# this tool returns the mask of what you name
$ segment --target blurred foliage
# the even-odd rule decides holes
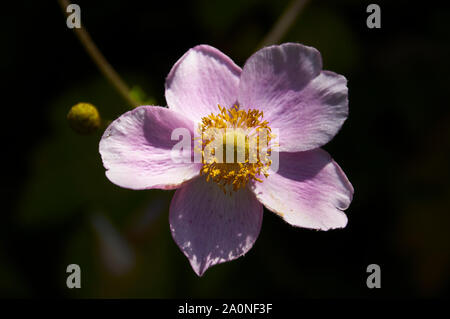
[[[287,41],[300,42],[318,49],[321,53],[324,65],[324,69],[331,70],[341,74],[345,74],[353,71],[359,67],[361,62],[360,54],[356,36],[352,31],[348,23],[343,16],[339,15],[336,11],[331,8],[317,8],[311,7],[303,12],[297,23],[290,30],[285,39]]]
[[[131,97],[135,100],[141,105],[156,105],[156,101],[152,98],[148,97],[144,90],[139,86],[137,85],[135,85],[131,88],[130,93]]]
[[[94,81],[70,88],[68,92],[62,93],[51,108],[52,129],[54,133],[51,138],[46,140],[36,151],[31,164],[35,166],[30,169],[34,175],[28,181],[23,197],[19,202],[19,217],[24,224],[34,225],[38,227],[43,223],[54,223],[62,219],[66,219],[72,214],[79,214],[88,208],[94,210],[99,209],[106,210],[119,218],[125,218],[124,211],[129,212],[142,204],[148,194],[144,192],[133,192],[116,187],[106,179],[103,166],[98,151],[98,145],[102,132],[92,136],[81,136],[70,129],[66,122],[62,121],[70,105],[86,100],[93,100],[102,114],[111,115],[112,111],[106,111],[105,104],[110,109],[123,107],[121,100],[105,82],[103,78],[97,77]],[[99,92],[108,92],[108,94],[99,94]]]

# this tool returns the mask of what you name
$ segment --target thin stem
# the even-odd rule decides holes
[[[129,103],[134,107],[139,106],[139,103],[133,99],[130,95],[130,90],[126,84],[119,75],[109,63],[95,44],[86,29],[82,26],[81,28],[73,28],[74,31],[80,42],[86,51],[102,73],[109,81],[125,100]],[[69,0],[58,0],[58,4],[59,3],[65,15],[68,16],[66,9],[70,2]]]
[[[293,0],[288,6],[285,10],[281,16],[274,25],[271,30],[261,42],[258,47],[258,49],[268,45],[277,44],[283,37],[295,21],[298,15],[308,1],[309,0]]]

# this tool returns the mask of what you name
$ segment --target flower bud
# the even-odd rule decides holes
[[[71,108],[67,116],[67,118],[72,129],[78,133],[83,134],[89,134],[93,133],[98,130],[101,124],[101,120],[100,115],[96,107],[89,103],[78,103]]]

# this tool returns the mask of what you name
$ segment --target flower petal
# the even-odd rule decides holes
[[[231,59],[218,50],[208,45],[200,45],[191,49],[182,56],[176,63],[171,70],[166,80],[166,88],[165,95],[169,108],[176,111],[197,122],[205,115],[218,112],[218,104],[224,107],[231,107],[237,100],[239,81],[241,70]]]
[[[300,227],[325,230],[345,227],[347,223],[347,217],[343,212],[350,204],[354,192],[352,186],[338,164],[334,162],[329,154],[321,148],[309,151],[293,153],[280,152],[278,172],[270,174],[262,183],[253,183],[252,188],[259,201],[270,210],[278,214],[289,224]]]
[[[124,114],[110,124],[104,133],[100,142],[99,148],[108,179],[119,186],[132,189],[148,189],[152,188],[169,189],[176,188],[184,182],[198,175],[202,164],[195,164],[190,161],[192,157],[181,158],[190,163],[177,163],[172,160],[172,147],[180,141],[170,139],[174,128],[186,128],[193,137],[194,123],[173,111],[166,108],[154,106],[142,106]]]
[[[279,129],[279,137],[280,151],[296,152],[313,149],[321,146],[331,140],[341,127],[348,115],[347,82],[343,76],[327,71],[322,71],[322,60],[319,52],[313,48],[294,43],[289,43],[281,45],[263,48],[248,59],[242,71],[239,95],[239,102],[242,107],[249,108],[256,108],[264,112],[264,118],[269,121],[270,127]]]
[[[210,267],[217,264],[233,260],[245,254],[253,245],[259,234],[262,222],[262,206],[248,189],[241,189],[231,195],[225,195],[218,185],[213,182],[207,182],[203,176],[191,181],[176,191],[171,203],[169,216],[172,235],[175,241],[189,260],[194,271],[200,276]]]

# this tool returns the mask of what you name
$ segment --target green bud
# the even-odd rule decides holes
[[[100,115],[96,107],[89,103],[78,103],[71,108],[67,116],[67,119],[72,129],[78,133],[83,134],[91,134],[98,130],[101,124],[101,120]]]

